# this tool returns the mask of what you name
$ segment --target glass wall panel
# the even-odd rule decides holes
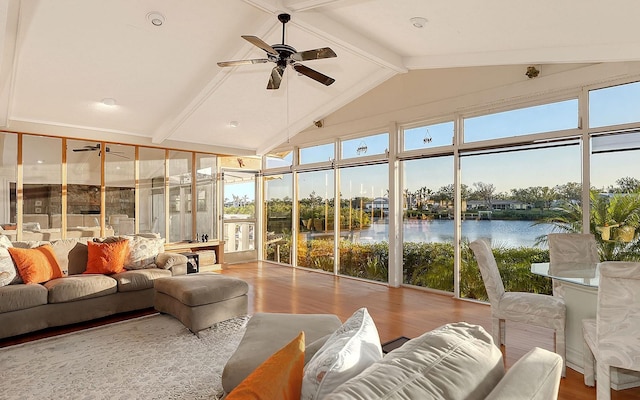
[[[255,253],[255,232],[256,220],[255,215],[256,183],[255,181],[256,173],[234,170],[223,170],[224,181],[223,194],[225,203],[223,219],[223,223],[225,247],[225,253],[251,251]],[[254,257],[250,253],[247,257]]]
[[[454,290],[454,230],[453,155],[431,158],[402,161],[403,181],[402,193],[403,221],[403,283],[413,285],[451,292]]]
[[[535,106],[464,119],[464,141],[468,143],[477,141],[518,136],[544,132],[578,128],[578,99],[562,101]]]
[[[599,127],[618,124],[630,123],[640,121],[640,110],[637,105],[640,103],[640,82],[627,84],[595,90],[589,91],[589,127]]]
[[[576,140],[562,146],[512,149],[465,156],[461,158],[463,212],[466,219],[462,222],[463,262],[461,269],[460,293],[462,297],[487,300],[483,282],[473,256],[467,246],[468,242],[481,238],[490,240],[506,290],[524,292],[551,293],[550,281],[530,273],[530,263],[548,261],[548,249],[545,236],[552,232],[581,232],[582,219],[580,207],[581,191],[581,148]]]
[[[105,208],[106,224],[109,229],[113,229],[115,235],[130,235],[135,234],[135,147],[131,146],[112,144],[106,144],[105,165]]]
[[[339,243],[340,255],[340,263],[339,272],[344,275],[384,282],[388,282],[389,226],[388,169],[388,164],[381,164],[344,168],[340,168],[340,219],[339,223],[341,239]],[[333,212],[328,225],[330,233],[338,224],[333,224]]]
[[[335,159],[335,148],[334,143],[329,143],[327,144],[304,148],[299,149],[299,164],[306,164],[322,162],[328,162]]]
[[[168,175],[169,183],[169,242],[177,242],[185,240],[197,240],[193,237],[192,226],[192,202],[191,197],[192,191],[191,187],[192,183],[192,153],[180,151],[169,151],[169,171]]]
[[[591,173],[591,230],[595,235],[599,245],[602,259],[608,261],[640,261],[640,255],[638,251],[640,240],[638,229],[640,225],[640,165],[637,161],[640,156],[640,133],[628,133],[624,134],[599,136],[592,139]]]
[[[139,150],[139,182],[138,186],[139,194],[139,231],[145,233],[159,233],[161,237],[166,238],[165,209],[165,150],[152,148],[141,147]]]
[[[196,199],[197,203],[196,220],[196,229],[197,235],[202,240],[203,234],[206,239],[216,239],[217,232],[215,228],[216,204],[216,180],[215,180],[217,168],[216,163],[216,156],[204,154],[196,154],[196,175],[197,179],[196,184]]]
[[[58,138],[23,135],[23,232],[22,236],[23,240],[53,240],[61,238],[60,224],[62,211],[61,205],[62,199],[62,139]],[[54,227],[52,223],[55,219],[58,226]]]
[[[67,161],[67,230],[66,234],[68,238],[87,236],[100,236],[101,198],[101,158],[102,144],[94,141],[68,140],[66,153]],[[61,227],[60,219],[52,217],[52,227]],[[107,231],[107,236],[114,231]]]
[[[334,234],[333,230],[334,202],[334,170],[300,172],[297,176],[298,180],[297,191],[298,206],[299,234],[297,246],[297,266],[319,269],[334,272]]]
[[[403,132],[403,149],[406,151],[418,149],[447,146],[453,145],[454,125],[453,121],[442,123],[405,129]]]
[[[292,227],[293,185],[292,174],[279,174],[279,175],[264,176],[265,205],[265,218],[266,224],[265,228],[264,259],[287,264],[291,264]]]
[[[373,135],[354,139],[346,140],[341,142],[341,158],[346,159],[360,157],[383,154],[387,153],[389,146],[389,136],[387,132],[382,134]]]
[[[0,225],[3,234],[7,236],[12,240],[17,240],[17,228],[16,224],[17,218],[17,172],[18,134],[0,133],[0,154],[1,158],[0,169]]]

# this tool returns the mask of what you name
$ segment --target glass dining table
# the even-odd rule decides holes
[[[596,318],[598,288],[600,275],[599,270],[600,263],[531,263],[531,273],[551,278],[562,284],[563,290],[563,296],[566,306],[566,325],[565,329],[566,351],[566,358],[567,366],[583,374],[583,344],[582,319]],[[629,371],[612,369],[611,376],[611,387],[616,390],[620,390],[632,387],[640,386],[640,375]]]

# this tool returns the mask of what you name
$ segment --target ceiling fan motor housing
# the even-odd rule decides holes
[[[289,45],[283,44],[275,44],[271,47],[278,52],[278,57],[267,53],[268,58],[272,61],[277,63],[281,60],[284,67],[287,63],[292,64],[294,61],[289,58],[292,54],[297,53],[296,49]]]

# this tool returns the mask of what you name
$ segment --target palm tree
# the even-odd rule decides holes
[[[640,260],[640,238],[636,231],[631,241],[627,242],[619,239],[616,230],[621,230],[629,227],[635,229],[640,225],[640,193],[632,193],[603,195],[592,189],[590,196],[591,213],[590,218],[590,232],[594,234],[599,245],[599,250],[602,260],[613,261],[617,260],[634,261]],[[553,224],[553,232],[576,233],[582,232],[582,205],[567,203],[560,207],[561,215],[545,218],[535,224],[546,223]],[[603,226],[613,228],[613,237],[605,240],[601,234]],[[546,243],[548,237],[544,235],[537,238],[536,244]]]

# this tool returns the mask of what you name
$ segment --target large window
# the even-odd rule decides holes
[[[292,227],[293,185],[292,174],[279,174],[266,176],[265,177],[264,189],[265,193],[265,220],[266,222],[264,239],[264,245],[265,259],[280,263],[291,264],[292,234]]]
[[[467,243],[480,238],[488,239],[496,256],[505,286],[508,291],[545,292],[549,290],[545,282],[532,276],[529,271],[531,262],[548,260],[546,234],[553,232],[582,232],[580,207],[581,191],[581,148],[576,139],[553,147],[524,147],[466,154],[461,159],[463,213],[462,230],[462,242]],[[460,288],[462,297],[487,300],[480,274],[474,259],[465,246],[467,260],[472,261],[461,266]]]
[[[640,255],[637,250],[638,243],[640,239],[638,229],[640,225],[640,165],[637,161],[640,156],[640,133],[633,133],[599,135],[592,138],[591,175],[591,230],[595,235],[600,247],[600,252],[603,260],[612,261],[620,260],[629,261],[640,261]]]
[[[403,212],[402,226],[403,238],[403,283],[452,292],[454,288],[454,222],[452,218],[454,214],[453,155],[430,158],[404,161],[402,165],[403,177],[402,204]]]
[[[403,150],[407,151],[412,150],[430,148],[434,147],[449,146],[453,144],[454,130],[454,123],[452,121],[430,125],[403,129]]]
[[[104,143],[76,140],[68,140],[66,153],[67,163],[67,227],[66,236],[70,238],[88,236],[100,236],[102,184],[102,166],[101,159]],[[59,218],[52,216],[54,227],[61,226]],[[109,229],[104,234],[113,234],[113,230]]]
[[[297,247],[297,266],[312,268],[333,272],[334,267],[334,170],[324,170],[322,171],[304,172],[298,174],[297,191],[298,207],[299,233]]]
[[[56,138],[24,135],[23,140],[23,165],[23,215],[22,238],[26,240],[52,240],[61,238],[60,219],[62,211],[62,139]],[[57,226],[53,226],[54,219]]]
[[[143,147],[139,149],[139,183],[138,187],[139,193],[139,228],[140,232],[145,232],[158,233],[162,237],[166,237],[165,192],[165,150],[161,149],[147,148]]]
[[[640,121],[640,109],[637,104],[640,104],[640,82],[628,84],[589,91],[589,127],[601,127],[611,125],[625,124]]]
[[[385,282],[388,280],[389,226],[388,164],[381,164],[343,168],[339,169],[340,177],[340,203],[339,224],[334,221],[333,214],[329,219],[328,228],[331,232],[335,229],[340,229],[340,263],[339,272],[344,275]]]
[[[464,126],[464,142],[472,142],[493,139],[519,136],[544,132],[574,129],[578,127],[578,99],[551,103],[470,118],[465,119]]]
[[[168,242],[176,242],[184,240],[196,240],[192,231],[192,153],[180,151],[170,151],[169,158],[169,234]]]
[[[216,188],[216,158],[214,155],[200,154],[196,154],[196,230],[201,239],[202,235],[211,240],[216,238],[215,220],[216,212],[215,208]]]
[[[0,164],[0,226],[4,234],[14,241],[17,237],[17,164],[18,144],[17,135],[14,134],[0,133],[0,154],[2,162]]]
[[[316,146],[301,148],[299,152],[299,164],[309,164],[314,163],[327,162],[331,161],[335,159],[335,148],[333,143],[324,144]]]
[[[347,140],[341,142],[341,159],[347,159],[368,156],[385,154],[388,150],[389,142],[389,135],[386,133],[374,135]]]
[[[135,148],[130,146],[111,144],[107,144],[105,148],[106,152],[105,157],[105,212],[107,225],[113,230],[115,235],[130,235],[135,234]]]

